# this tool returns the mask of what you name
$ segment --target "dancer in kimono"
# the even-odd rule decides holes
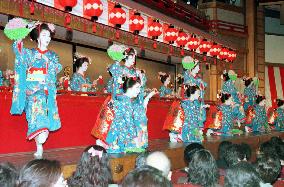
[[[233,101],[236,105],[240,105],[241,103],[239,96],[239,93],[234,84],[237,78],[237,74],[232,70],[229,70],[228,73],[225,69],[221,78],[224,82],[222,86],[222,93],[227,93],[231,94]]]
[[[247,131],[251,131],[250,130],[248,127],[251,127],[252,132],[260,132],[269,131],[270,129],[268,122],[267,112],[265,107],[266,103],[266,100],[264,96],[258,95],[257,95],[256,99],[256,103],[253,107],[248,113],[247,119],[247,123],[248,125],[246,128]]]
[[[141,151],[140,149],[145,147],[145,141],[141,140],[144,139],[142,129],[143,131],[143,126],[136,124],[139,111],[133,112],[140,109],[137,109],[137,104],[133,103],[139,101],[137,100],[132,101],[132,99],[137,98],[141,90],[141,79],[134,77],[122,77],[123,84],[122,88],[123,90],[123,94],[116,97],[113,101],[114,117],[106,138],[106,142],[108,145],[107,149],[108,153],[116,153],[137,151]],[[141,102],[137,103],[142,105],[145,109],[151,96],[152,96],[156,93],[152,91],[147,97],[144,103],[144,97],[141,97]],[[147,119],[140,119],[139,123]],[[143,110],[141,117],[146,117],[146,115],[143,115]]]
[[[85,77],[85,72],[87,71],[88,67],[89,64],[91,63],[90,58],[83,56],[77,53],[76,55],[75,53],[75,62],[74,64],[76,68],[76,72],[73,75],[70,82],[71,82],[70,84],[71,90],[75,91],[88,92],[94,91],[97,84],[97,80],[94,80],[92,83],[89,78]]]
[[[215,121],[212,128],[207,131],[207,135],[213,134],[225,136],[229,136],[233,135],[233,129],[235,124],[237,123],[239,127],[241,126],[241,122],[244,122],[245,118],[242,107],[238,107],[233,105],[233,97],[228,93],[220,93],[218,97],[219,98],[220,98],[222,104],[218,107],[218,111],[216,115]],[[212,131],[216,130],[215,131],[215,132]]]
[[[184,122],[182,127],[181,136],[183,142],[195,142],[202,143],[203,139],[203,131],[202,133],[203,128],[203,124],[206,119],[202,116],[200,111],[205,106],[201,104],[201,101],[199,100],[200,94],[200,90],[198,86],[196,85],[187,85],[186,87],[185,94],[188,99],[181,101],[181,105],[184,111]]]
[[[176,78],[177,92],[176,94],[177,98],[183,98],[184,96],[184,89],[183,87],[184,79],[182,74],[178,74]]]
[[[54,25],[49,23],[42,23],[36,22],[28,25],[31,31],[30,36],[32,40],[37,42],[37,48],[29,49],[23,47],[23,42],[19,40],[13,43],[13,49],[16,57],[15,62],[15,83],[12,102],[11,114],[21,114],[25,111],[28,124],[27,140],[35,139],[37,150],[34,154],[35,158],[42,158],[43,150],[43,145],[46,141],[50,131],[57,131],[61,126],[56,99],[56,75],[61,71],[62,67],[59,61],[58,55],[54,52],[48,49],[48,46],[55,31]]]
[[[257,95],[257,84],[258,80],[259,79],[255,78],[256,80],[253,80],[253,78],[247,77],[243,79],[245,87],[244,92],[245,101],[244,106],[244,110],[247,111],[249,107],[251,107],[255,104],[255,100]]]
[[[71,90],[70,85],[70,80],[71,68],[70,66],[66,66],[63,70],[64,74],[64,76],[59,79],[58,88],[60,90],[66,90],[70,91]]]
[[[279,131],[283,131],[284,129],[284,100],[280,99],[277,99],[276,101],[277,107],[274,111],[272,115],[269,120],[269,123],[275,126],[275,130]]]
[[[159,92],[160,97],[167,97],[172,95],[173,91],[173,90],[168,87],[170,83],[171,78],[170,74],[169,74],[162,72],[157,73],[160,75],[158,77],[159,79],[163,85],[160,87]]]
[[[1,70],[0,71],[0,86],[3,86],[3,74]]]

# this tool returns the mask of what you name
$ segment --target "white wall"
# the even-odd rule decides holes
[[[284,36],[270,35],[266,34],[265,37],[265,62],[270,63],[275,63],[284,64]]]

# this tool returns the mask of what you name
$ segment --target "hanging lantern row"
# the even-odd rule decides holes
[[[189,35],[181,29],[181,30],[176,29],[172,24],[164,32],[164,40],[170,44],[170,54],[173,50],[172,44],[176,43],[181,49],[180,53],[183,57],[184,53],[184,48],[186,45],[191,52],[192,50],[192,56],[194,59],[194,52],[199,48],[200,53],[204,55],[204,61],[206,61],[206,56],[209,52],[214,59],[214,64],[216,64],[217,58],[224,61],[232,62],[236,59],[237,53],[231,49],[227,49],[226,47],[222,47],[218,44],[214,42],[213,44],[205,39],[199,40],[195,34]],[[103,5],[101,0],[85,0],[83,6],[84,15],[88,16],[93,23],[92,29],[95,34],[96,31],[96,22],[103,12]],[[119,36],[119,29],[126,21],[126,13],[120,4],[116,3],[113,9],[109,13],[109,22],[114,25],[116,29],[116,33],[115,35],[118,40]],[[143,18],[139,12],[135,12],[133,16],[130,17],[129,22],[129,28],[135,36],[134,43],[138,45],[138,35],[140,31],[144,28],[145,22]],[[157,48],[157,44],[156,41],[163,32],[163,27],[158,19],[154,19],[148,26],[148,34],[154,41],[153,48]],[[65,26],[68,30],[71,22],[71,18],[70,13],[75,6],[77,5],[78,1],[76,0],[59,0],[60,5],[64,8],[65,13]],[[34,16],[35,6],[35,0],[31,0],[30,7],[30,14]]]

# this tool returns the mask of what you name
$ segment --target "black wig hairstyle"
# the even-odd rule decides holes
[[[226,81],[230,80],[228,72],[224,73],[223,74],[223,80]]]
[[[39,25],[33,29],[32,30],[30,33],[30,36],[31,40],[38,42],[37,41],[37,40],[41,31],[44,30],[46,30],[50,32],[50,37],[52,38],[54,36],[55,32],[51,31],[47,24],[45,23],[43,23]]]
[[[121,187],[146,187],[144,186],[151,187],[171,187],[173,186],[169,180],[165,177],[164,177],[162,172],[155,168],[147,165],[141,167],[139,167],[128,173],[126,177],[124,178],[122,182]]]
[[[255,167],[260,177],[264,183],[268,183],[272,184],[276,181],[281,170],[281,163],[279,158],[274,156],[264,155],[263,155],[259,157],[258,156]]]
[[[186,85],[185,88],[185,93],[187,97],[189,97],[193,94],[198,90],[200,90],[200,88],[196,85]]]
[[[224,187],[260,187],[260,184],[261,180],[253,165],[247,162],[239,162],[239,163],[233,166],[227,170],[224,183]]]
[[[284,100],[280,99],[276,99],[276,101],[277,107],[281,107],[284,103]]]
[[[221,102],[224,103],[231,97],[231,94],[227,93],[221,93],[219,97],[220,97]]]
[[[18,177],[18,173],[15,167],[10,163],[1,163],[0,166],[0,186],[3,187],[16,187]]]
[[[74,56],[74,60],[75,60],[74,64],[74,68],[72,69],[77,70],[83,65],[84,62],[87,62],[89,65],[90,61],[89,63],[89,58],[85,57],[76,58],[76,56]]]
[[[95,186],[99,186],[103,187],[108,186],[109,182],[110,184],[112,179],[111,174],[111,172],[109,164],[109,157],[105,149],[102,147],[98,145],[91,145],[86,148],[82,154],[82,155],[78,164],[76,170],[73,174],[68,180],[68,186],[75,187]],[[99,156],[95,155],[95,156],[88,152],[92,147],[95,151],[99,151],[103,153],[102,154],[101,159]]]
[[[253,79],[251,78],[247,78],[249,79],[243,79],[245,86],[248,87],[253,81]]]
[[[189,183],[208,187],[212,187],[216,185],[218,183],[219,175],[219,174],[216,162],[214,158],[211,153],[207,150],[205,149],[201,149],[193,154],[193,156],[189,164],[188,165],[188,181]]]
[[[242,152],[242,147],[240,145],[236,144],[231,144],[233,145],[228,146],[227,150],[225,152],[225,156],[224,158],[228,166],[231,167],[234,165],[236,165],[239,161],[243,161],[245,157],[245,155],[243,151]]]
[[[124,56],[125,54],[125,58],[123,59],[124,63],[128,58],[128,56],[135,55],[135,59],[136,57],[136,52],[134,48],[129,48],[125,49],[125,51],[123,53]],[[136,58],[135,61],[136,63]]]
[[[265,96],[259,95],[257,95],[256,98],[256,104],[258,104],[262,101],[265,100]]]
[[[193,154],[198,151],[202,149],[204,149],[204,148],[201,144],[197,143],[192,143],[188,145],[187,145],[184,150],[184,160],[188,166],[189,163],[192,159]]]
[[[169,74],[165,73],[167,74],[161,75],[160,73],[159,78],[161,81],[163,85],[164,83],[170,76],[170,74]]]
[[[131,88],[137,83],[141,83],[141,81],[139,77],[131,77],[123,76],[122,78],[123,82],[123,86],[122,89],[123,87],[123,92],[126,93],[126,91],[130,88]]]
[[[179,86],[180,86],[184,83],[184,79],[181,75],[180,77],[177,77],[176,81]]]

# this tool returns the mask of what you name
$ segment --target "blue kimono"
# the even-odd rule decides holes
[[[2,71],[0,69],[0,86],[3,86],[3,79],[4,81]]]
[[[268,127],[268,119],[265,107],[263,106],[261,106],[257,104],[255,105],[254,106],[254,110],[255,116],[252,120],[252,128],[253,132],[264,132]]]
[[[71,90],[76,91],[88,92],[93,91],[92,88],[83,88],[82,85],[85,84],[92,85],[92,83],[88,77],[86,78],[82,75],[79,73],[74,73],[72,77],[70,82],[70,86]]]
[[[60,118],[59,117],[56,99],[56,75],[61,71],[62,67],[59,61],[59,59],[56,53],[48,50],[43,52],[36,49],[31,49],[23,48],[21,44],[17,45],[17,41],[13,43],[13,49],[16,56],[15,63],[15,83],[12,101],[11,114],[21,114],[25,111],[28,124],[27,138],[32,139],[42,132],[45,131],[53,131],[58,130],[61,126]],[[38,54],[44,54],[49,60],[47,63],[43,58],[39,59],[34,57]]]
[[[218,131],[221,132],[223,136],[228,136],[232,135],[231,132],[232,128],[233,129],[235,122],[235,120],[238,120],[243,121],[245,117],[244,114],[239,111],[239,107],[233,107],[230,105],[221,104],[223,105],[219,106],[219,111],[220,111],[222,116],[221,117],[221,129]],[[219,117],[218,115],[217,118]]]
[[[206,119],[207,118],[204,118],[200,112],[201,110],[201,102],[198,100],[190,101],[192,100],[183,100],[182,102],[181,100],[181,105],[184,111],[184,115],[185,117],[184,122],[181,133],[182,141],[185,142],[195,142],[202,143],[203,139],[202,133],[199,131],[203,129],[203,124]]]
[[[113,79],[111,78],[110,77],[109,81],[108,81],[106,86],[105,89],[107,92],[108,93],[112,93],[113,85]]]
[[[234,102],[237,104],[241,104],[241,102],[238,96],[238,92],[232,80],[227,80],[229,81],[226,81],[223,83],[222,90],[223,93],[227,93],[231,94],[232,97]]]
[[[118,153],[125,152],[128,150],[126,149],[136,148],[136,144],[134,139],[137,137],[137,127],[135,124],[133,116],[133,110],[134,112],[133,104],[130,98],[124,95],[118,95],[113,101],[114,118],[111,125],[107,136],[106,141],[108,143],[109,147],[107,150],[108,153]]]
[[[168,95],[172,94],[172,90],[171,89],[166,87],[163,85],[162,85],[159,90],[159,93],[160,97],[164,97]]]
[[[284,109],[279,107],[276,109],[277,118],[276,116],[274,123],[275,125],[275,129],[279,131],[283,131],[284,129]]]
[[[252,107],[255,103],[256,98],[257,94],[257,92],[256,88],[254,84],[251,85],[246,87],[245,86],[244,92],[244,96],[247,97],[247,100],[244,104],[244,108],[245,112],[249,107]]]

